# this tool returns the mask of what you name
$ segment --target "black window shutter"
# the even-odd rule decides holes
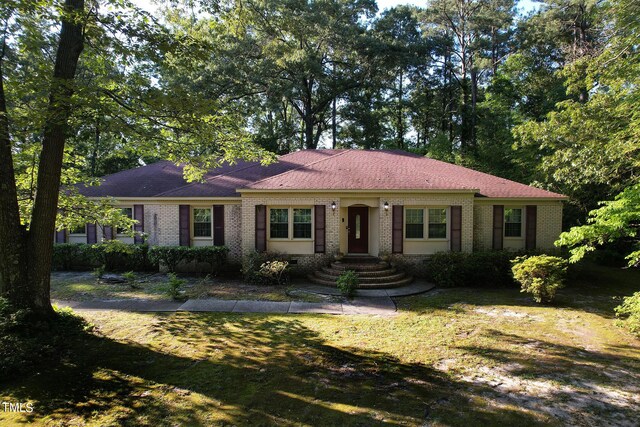
[[[89,244],[93,244],[97,243],[97,228],[95,223],[87,223],[86,228],[86,235],[87,243]]]
[[[267,247],[267,229],[266,225],[267,217],[267,210],[265,205],[255,205],[255,247],[256,251],[261,252],[266,251]]]
[[[134,244],[142,244],[144,241],[142,234],[144,231],[144,205],[137,204],[133,206],[133,219],[137,221],[134,225],[134,233],[135,231],[134,240]]]
[[[403,253],[403,205],[394,205],[392,211],[392,253]]]
[[[504,216],[504,205],[494,205],[493,208],[493,246],[492,246],[494,250],[503,250],[503,238]]]
[[[55,240],[56,243],[66,243],[67,233],[66,229],[64,229],[62,230],[56,231]]]
[[[179,246],[190,246],[190,205],[179,205]]]
[[[537,205],[526,205],[526,216],[525,220],[526,224],[525,247],[528,250],[536,249],[537,218]]]
[[[213,217],[214,237],[213,242],[215,246],[223,246],[225,243],[225,224],[224,209],[224,205],[213,205]]]
[[[325,253],[326,249],[326,205],[315,205],[314,214],[314,227],[315,249],[315,253]]]
[[[107,240],[113,240],[114,238],[114,236],[113,227],[109,226],[104,226],[103,233],[104,239]]]
[[[450,211],[451,220],[450,229],[451,251],[457,252],[461,251],[461,240],[462,218],[462,206],[451,206]]]

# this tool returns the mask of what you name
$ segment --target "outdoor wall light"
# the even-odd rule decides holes
[[[389,209],[389,205],[387,201],[385,201],[383,206],[384,206],[385,213],[386,211],[387,213]]]
[[[335,211],[337,206],[335,201],[334,200],[331,204],[331,207],[332,211],[336,212]]]

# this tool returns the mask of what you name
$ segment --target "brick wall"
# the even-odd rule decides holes
[[[163,246],[179,244],[178,211],[178,205],[168,204],[144,204],[144,231],[148,236],[148,241],[150,245],[161,245]]]
[[[233,262],[240,262],[242,258],[242,246],[241,242],[242,232],[242,225],[241,204],[234,204],[232,205],[225,205],[225,244],[229,249],[229,260]]]
[[[326,233],[326,244],[325,253],[330,254],[337,253],[339,249],[339,228],[340,222],[339,207],[339,198],[331,195],[322,195],[306,196],[305,195],[288,197],[278,196],[249,196],[243,197],[241,213],[242,233],[242,252],[246,254],[255,249],[255,205],[262,205],[301,206],[325,205],[327,210],[325,227]],[[335,201],[337,205],[335,214],[331,208],[331,203]]]
[[[493,205],[487,204],[474,205],[474,250],[491,250],[493,245]]]
[[[384,209],[380,209],[380,253],[390,253],[392,249],[392,205],[417,206],[453,206],[458,205],[462,206],[462,251],[469,252],[473,250],[473,224],[474,220],[473,203],[473,195],[469,194],[454,194],[450,195],[442,194],[434,194],[430,195],[416,195],[396,196],[383,199],[389,203],[390,207],[389,211],[385,213]]]
[[[560,201],[553,204],[538,205],[537,210],[537,215],[536,242],[538,247],[542,249],[555,249],[554,243],[562,231],[562,213],[563,207]]]
[[[495,202],[495,204],[500,204],[525,208],[526,204],[537,204],[536,243],[537,248],[547,250],[556,248],[553,244],[558,237],[562,230],[562,202],[540,202],[536,203],[530,202],[515,203],[503,202]],[[493,235],[493,203],[487,202],[481,202],[475,204],[474,211],[474,250],[488,250],[492,249]],[[524,236],[521,242],[524,248]]]
[[[326,262],[327,258],[338,252],[340,248],[339,232],[341,224],[340,203],[340,195],[328,193],[325,194],[297,195],[286,197],[278,194],[252,195],[244,195],[241,204],[225,204],[225,242],[230,250],[230,260],[237,262],[241,260],[242,254],[255,250],[255,205],[305,206],[322,205],[327,206],[326,225],[326,256],[321,254],[311,254],[295,256],[301,268],[315,266]],[[379,253],[390,253],[392,236],[392,210],[385,211],[381,205],[386,201],[391,206],[398,204],[406,206],[441,206],[462,205],[462,251],[492,249],[493,203],[475,200],[471,195],[459,194],[434,194],[430,195],[398,194],[391,197],[380,197],[380,206],[371,210],[372,215],[378,215],[379,231],[371,230],[379,233]],[[179,245],[179,208],[177,203],[149,204],[145,204],[145,231],[151,245]],[[538,206],[537,233],[537,246],[544,249],[551,249],[561,231],[562,223],[562,204],[558,202],[540,202]],[[407,263],[415,264],[417,257],[406,254]],[[337,205],[336,212],[332,211],[330,205],[335,201]]]

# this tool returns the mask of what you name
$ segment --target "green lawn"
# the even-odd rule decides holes
[[[114,284],[101,281],[89,272],[77,272],[68,271],[52,273],[51,284],[51,298],[55,300],[72,301],[83,301],[101,299],[129,299],[133,298],[156,299],[170,299],[166,292],[168,285],[168,277],[163,274],[138,274],[134,286],[123,283]],[[292,290],[291,286],[262,286],[249,284],[236,277],[201,277],[179,276],[186,281],[183,287],[186,298],[245,299],[252,300],[283,301],[296,301],[319,302],[327,299],[315,295]]]
[[[348,425],[490,425],[637,425],[640,413],[640,341],[616,325],[611,312],[619,297],[640,289],[640,272],[591,267],[572,280],[572,286],[562,292],[555,306],[538,306],[516,290],[451,289],[398,300],[400,315],[393,317],[295,315],[85,312],[81,315],[97,326],[94,332],[73,343],[75,350],[62,365],[4,385],[0,397],[4,401],[32,401],[36,410],[31,414],[0,413],[0,425],[29,422],[40,425]]]

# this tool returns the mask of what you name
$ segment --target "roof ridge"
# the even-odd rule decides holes
[[[268,177],[253,182],[248,185],[253,185],[262,182],[276,177],[280,177],[287,174],[298,170],[304,167],[312,165],[340,156],[354,150],[352,149],[344,149],[344,150],[334,154],[326,158],[320,159],[312,162],[301,165],[293,169]],[[247,188],[247,186],[243,186],[245,187],[240,188]],[[330,150],[333,151],[335,150]]]
[[[97,177],[98,179],[103,180],[109,177],[113,176],[127,172],[131,172],[133,170],[142,169],[140,168],[148,167],[159,164],[160,163],[167,163],[167,162],[175,165],[172,161],[163,159],[155,162],[149,163],[150,164],[139,165],[136,167],[129,169],[122,170],[109,174],[99,177]]]
[[[239,169],[236,169],[204,179],[207,183],[213,180],[230,174],[236,172],[242,171],[249,168],[258,165],[255,161],[251,164],[246,166]],[[191,182],[185,185],[181,186],[168,190],[162,192],[154,195],[153,197],[160,197],[167,193],[169,193],[192,186],[198,184],[202,184],[205,182],[201,182],[195,181],[197,182]],[[231,164],[228,165],[232,166]]]

